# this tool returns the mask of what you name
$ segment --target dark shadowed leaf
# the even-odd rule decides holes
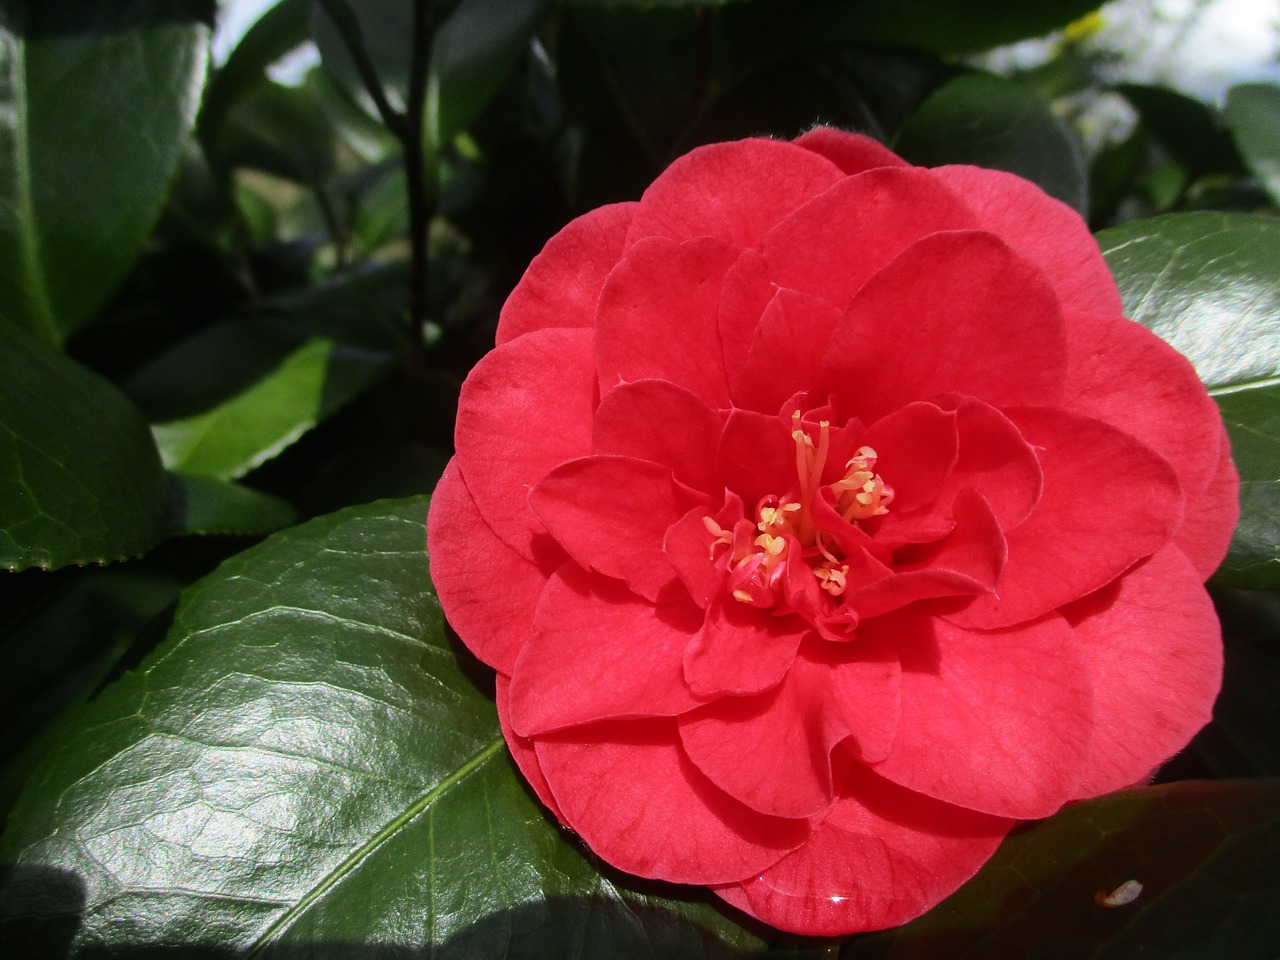
[[[1255,586],[1280,586],[1280,546],[1277,487],[1280,482],[1280,301],[1280,221],[1242,214],[1186,213],[1139,221],[1101,232],[1097,237],[1121,290],[1128,315],[1153,329],[1190,359],[1220,405],[1232,442],[1233,454],[1243,482],[1241,520],[1221,574],[1224,582]]]
[[[270,533],[296,522],[297,512],[287,501],[242,485],[205,476],[182,474],[170,474],[170,532],[176,535],[201,534],[252,536]]]
[[[195,115],[205,70],[213,0],[137,0],[127,3],[9,0],[0,9],[0,251],[0,301],[6,316],[58,344],[93,313],[124,275],[140,251],[160,211],[170,177],[184,149]]]
[[[163,536],[167,511],[165,480],[156,448],[135,405],[107,382],[18,327],[0,322],[0,565],[10,570],[106,562],[140,554],[155,545]]]
[[[184,593],[167,638],[142,663],[84,706],[30,778],[2,841],[0,860],[15,868],[0,892],[0,938],[28,950],[74,939],[73,953],[150,944],[214,950],[227,957],[333,955],[368,944],[444,957],[714,957],[765,946],[709,905],[680,888],[634,890],[624,879],[599,874],[533,802],[507,757],[492,701],[462,669],[429,584],[424,530],[425,498],[354,507],[286,531],[233,558]]]
[[[916,164],[931,166],[952,163],[966,163],[1009,171],[1035,182],[1048,193],[1083,213],[1087,199],[1086,170],[1078,145],[1062,121],[1054,113],[1049,102],[1029,87],[991,75],[974,73],[958,77],[937,90],[906,120],[893,147],[905,158]]]
[[[855,940],[843,955],[848,960],[910,960],[943,957],[967,960],[1010,957],[1116,960],[1138,957],[1187,960],[1226,956],[1238,960],[1269,960],[1280,952],[1280,915],[1273,908],[1280,894],[1280,780],[1226,782],[1192,781],[1128,790],[1069,807],[1050,819],[1014,832],[972,881],[925,916],[896,930]]]
[[[1268,192],[1275,204],[1280,205],[1280,87],[1274,84],[1253,83],[1237,85],[1227,92],[1226,119],[1233,137],[1247,165]]]

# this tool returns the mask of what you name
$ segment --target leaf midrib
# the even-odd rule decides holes
[[[252,944],[245,955],[245,960],[258,955],[276,936],[284,931],[314,903],[320,899],[370,855],[431,805],[446,792],[460,783],[482,765],[505,749],[505,742],[501,736],[489,742],[479,751],[382,827],[369,839],[324,876],[268,927]]]

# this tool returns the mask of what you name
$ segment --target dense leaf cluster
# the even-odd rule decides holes
[[[1045,65],[1007,76],[980,70],[965,56],[1061,28],[1091,10],[1090,0],[895,0],[279,0],[216,68],[207,53],[216,13],[212,0],[13,0],[0,6],[0,560],[0,681],[7,730],[0,783],[0,938],[24,955],[112,955],[180,946],[211,957],[412,954],[456,956],[1273,956],[1280,946],[1277,879],[1280,650],[1280,282],[1280,89],[1257,83],[1233,88],[1222,110],[1160,86],[1105,84],[1102,59],[1070,30]],[[532,255],[568,219],[599,204],[633,198],[676,156],[701,143],[761,133],[791,137],[821,121],[874,135],[917,164],[974,163],[1020,173],[1089,217],[1133,315],[1190,357],[1223,410],[1242,477],[1242,519],[1216,589],[1226,637],[1226,681],[1214,721],[1154,785],[1076,806],[1011,838],[977,878],[937,910],[904,928],[835,945],[784,940],[684,889],[647,885],[604,869],[542,814],[507,760],[484,672],[448,634],[430,586],[423,528],[425,500],[449,454],[458,384],[492,340],[498,308]],[[272,80],[267,68],[308,40],[322,58],[295,86]],[[1133,122],[1100,138],[1085,123],[1100,102],[1124,103]],[[1135,901],[1110,907],[1107,897],[1133,879],[1143,884]]]

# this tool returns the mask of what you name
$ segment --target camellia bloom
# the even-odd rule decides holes
[[[1221,561],[1236,517],[1238,484],[1219,415],[1189,363],[1150,332],[1124,317],[1115,283],[1081,218],[1018,176],[970,167],[914,168],[870,139],[821,128],[790,142],[754,139],[699,148],[672,164],[636,202],[605,207],[571,222],[534,261],[502,310],[495,347],[462,386],[454,458],[435,492],[428,524],[433,578],[446,614],[463,641],[497,672],[498,712],[513,755],[539,797],[605,861],[639,876],[709,886],[727,902],[785,931],[830,935],[895,925],[921,914],[972,876],[1017,821],[1048,816],[1068,802],[1142,782],[1208,720],[1222,671],[1219,624],[1201,583]]]

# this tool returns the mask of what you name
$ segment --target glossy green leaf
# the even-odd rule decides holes
[[[51,569],[68,565],[112,561],[140,554],[155,545],[164,533],[167,510],[165,480],[155,446],[138,409],[110,384],[17,326],[0,323],[0,565],[13,571],[33,567]]]
[[[186,474],[170,474],[170,531],[179,535],[191,534],[262,535],[273,532],[297,521],[297,511],[285,500],[238,484],[205,476]]]
[[[1234,457],[1242,479],[1242,517],[1221,575],[1224,582],[1255,586],[1280,586],[1280,525],[1276,489],[1280,479],[1280,294],[1280,221],[1241,214],[1185,213],[1136,222],[1101,232],[1097,237],[1121,290],[1128,315],[1148,326],[1188,357],[1218,402],[1231,437]]]
[[[1228,91],[1225,116],[1232,135],[1248,167],[1256,175],[1275,203],[1280,206],[1280,87],[1274,84],[1253,83],[1234,86]]]
[[[150,944],[224,951],[227,957],[334,955],[369,944],[441,957],[712,957],[763,946],[705,902],[664,899],[687,890],[647,886],[639,893],[622,878],[599,874],[540,810],[508,760],[492,701],[464,673],[429,584],[424,532],[425,498],[356,507],[286,531],[231,559],[184,594],[167,638],[149,657],[87,705],[31,777],[0,844],[0,860],[15,867],[0,895],[0,940],[29,948],[74,939],[70,953]]]
[[[1280,889],[1280,780],[1225,782],[1193,781],[1129,790],[1068,807],[1047,821],[1014,832],[971,882],[923,917],[896,930],[856,940],[843,955],[848,960],[914,960],[928,958],[1062,957],[1119,960],[1136,957],[1184,958],[1229,957],[1239,960],[1268,960],[1280,951],[1280,915],[1274,908]]]
[[[287,350],[274,368],[240,392],[209,409],[181,419],[155,423],[152,430],[166,469],[227,480],[238,478],[279,453],[383,375],[395,361],[394,353],[343,345],[326,336],[314,336],[299,344],[281,340],[277,345]],[[230,343],[241,330],[234,330],[219,342],[231,355],[250,356],[244,342]]]
[[[51,343],[59,343],[86,320],[118,284],[140,251],[159,213],[172,172],[182,154],[193,123],[204,77],[213,4],[208,0],[138,0],[128,3],[51,2],[9,0],[0,11],[0,302],[5,317],[26,326]]]
[[[960,76],[941,87],[908,118],[893,146],[903,157],[918,165],[933,166],[950,163],[967,163],[1009,171],[1039,184],[1047,193],[1083,212],[1087,199],[1087,174],[1078,144],[1046,100],[1031,88],[988,74],[973,73]]]

